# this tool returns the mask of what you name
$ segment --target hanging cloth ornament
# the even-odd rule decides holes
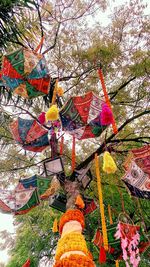
[[[29,258],[22,267],[30,267],[30,263],[31,263]]]
[[[54,121],[58,120],[59,116],[59,113],[58,109],[56,105],[52,105],[46,113],[46,115],[45,113],[46,121]]]
[[[99,168],[99,162],[97,154],[95,154],[95,165],[96,171],[97,183],[99,199],[99,204],[101,219],[102,228],[103,240],[104,247],[101,246],[100,250],[100,254],[99,259],[100,263],[102,263],[106,262],[106,251],[108,251],[108,240],[106,224],[105,217],[104,209],[103,198],[102,191],[101,180]]]
[[[72,143],[72,171],[74,171],[75,167],[75,155],[76,151],[75,153],[75,147],[76,143],[75,140],[75,136],[73,136]]]
[[[109,174],[114,173],[116,172],[117,168],[117,167],[113,159],[108,151],[105,151],[103,157],[103,171]]]
[[[133,267],[138,267],[140,260],[138,245],[140,240],[140,236],[138,232],[139,232],[140,228],[139,226],[129,224],[125,223],[119,222],[117,227],[117,231],[114,238],[122,240],[121,241],[121,245],[123,256],[124,262],[125,260],[126,267],[130,267],[129,263],[132,264]]]
[[[64,136],[61,136],[60,145],[60,155],[64,154],[63,153],[64,140]]]
[[[107,104],[109,108],[112,113],[112,116],[113,114],[111,104],[109,99],[106,87],[104,80],[103,74],[101,69],[98,69],[98,74],[101,82],[102,88],[105,98],[106,104]],[[112,125],[114,134],[117,134],[118,132],[117,126],[115,120],[114,116],[113,116],[112,121]]]
[[[79,209],[84,209],[85,205],[85,204],[81,196],[82,195],[78,195],[76,199],[75,204]]]
[[[58,232],[58,222],[56,217],[53,223],[52,232],[54,233]]]

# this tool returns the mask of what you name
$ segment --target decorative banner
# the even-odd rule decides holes
[[[2,78],[7,88],[8,88],[14,93],[19,95],[24,98],[32,98],[47,94],[48,94],[50,83],[50,77],[48,73],[48,69],[46,65],[46,62],[43,56],[43,55],[28,50],[24,48],[22,48],[8,55],[5,55],[3,59],[2,70]]]
[[[35,152],[40,152],[42,151],[49,146],[48,133],[48,131],[43,128],[36,120],[31,120],[19,118],[17,120],[13,121],[10,125],[10,127],[14,140],[19,144],[26,150],[32,151]]]
[[[122,180],[125,184],[129,190],[131,194],[132,195],[136,197],[150,199],[150,145],[148,145],[144,147],[143,148],[131,150],[131,151],[126,160],[124,164],[124,167],[127,173],[123,176]]]
[[[104,101],[97,96],[92,92],[88,92],[88,93],[82,96],[77,96],[70,98],[59,112],[62,125],[64,131],[68,131],[68,133],[73,135],[78,139],[84,139],[91,138],[99,136],[105,130],[107,126],[101,124],[101,120],[102,104],[104,104]]]

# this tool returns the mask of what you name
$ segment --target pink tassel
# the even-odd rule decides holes
[[[45,112],[42,112],[39,116],[38,118],[39,122],[43,125],[45,122]]]
[[[103,104],[102,105],[102,111],[100,115],[101,125],[109,125],[113,123],[113,114],[111,110],[107,104],[105,103]]]

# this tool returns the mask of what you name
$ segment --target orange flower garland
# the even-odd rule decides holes
[[[79,210],[75,209],[76,210],[69,210],[65,213],[64,213],[60,219],[59,227],[59,231],[61,235],[64,224],[72,220],[76,220],[76,221],[80,222],[80,223],[82,227],[83,230],[85,225],[84,221],[84,217],[83,213]]]
[[[55,267],[63,267],[61,266],[66,267],[94,267],[95,265],[92,260],[88,257],[80,255],[70,255],[70,256],[56,262]]]
[[[84,227],[84,217],[81,211],[76,209],[74,210],[69,210],[64,214],[62,216],[60,220],[59,230],[62,235],[58,242],[56,252],[55,258],[56,262],[55,261],[54,267],[95,267],[95,265],[93,261],[91,253],[88,250],[84,236],[82,234],[82,230]]]
[[[56,258],[55,256],[56,261],[59,260],[62,255],[67,252],[72,251],[81,251],[87,255],[88,257],[88,250],[86,244],[86,242],[82,234],[74,232],[67,234],[58,241],[58,243],[56,251]]]

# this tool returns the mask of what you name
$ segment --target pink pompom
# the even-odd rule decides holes
[[[105,102],[103,105],[102,103],[102,111],[100,115],[100,117],[101,125],[109,125],[113,123],[113,114],[111,110]]]
[[[45,122],[45,112],[42,112],[39,116],[38,118],[39,122],[43,125]]]

